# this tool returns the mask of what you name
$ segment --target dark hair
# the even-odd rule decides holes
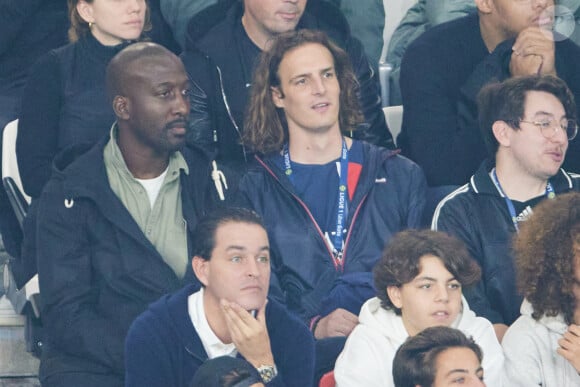
[[[521,293],[531,304],[534,310],[532,317],[537,320],[544,316],[555,316],[562,313],[567,324],[572,324],[577,302],[573,293],[573,287],[575,283],[575,271],[576,263],[580,256],[580,193],[574,192],[560,195],[552,200],[545,200],[533,208],[533,214],[530,219],[522,224],[520,231],[515,237],[514,246],[518,287]]]
[[[343,132],[353,131],[364,119],[360,110],[358,96],[359,85],[351,66],[349,57],[343,50],[329,40],[328,36],[323,32],[304,29],[283,33],[274,38],[271,47],[262,53],[258,64],[255,70],[246,114],[242,140],[251,149],[262,154],[267,154],[280,151],[283,145],[288,139],[288,129],[283,109],[277,109],[272,100],[272,87],[280,87],[280,81],[278,71],[285,54],[298,47],[311,43],[319,44],[329,50],[333,57],[335,69],[340,88],[340,102],[339,121],[340,127]]]
[[[193,243],[193,255],[198,256],[205,260],[210,260],[212,252],[215,246],[215,237],[217,229],[222,225],[231,222],[253,224],[260,226],[265,229],[262,218],[255,212],[246,208],[230,207],[226,207],[216,209],[201,219],[197,225],[194,232]]]
[[[69,41],[74,42],[91,31],[88,23],[81,17],[77,9],[77,4],[82,0],[67,0],[68,4],[69,17],[70,21],[70,26],[68,31]],[[151,30],[150,13],[150,9],[147,0],[145,0],[146,7],[145,20],[143,31],[145,32]],[[96,0],[83,0],[87,3],[91,4]]]
[[[250,386],[256,383],[260,383],[261,379],[256,369],[249,363],[243,359],[226,356],[219,357],[207,360],[199,367],[192,380],[190,387],[222,387],[245,386]]]
[[[470,256],[464,244],[456,238],[442,232],[427,230],[406,230],[395,235],[383,252],[381,259],[375,266],[373,270],[375,288],[382,307],[388,310],[394,310],[397,315],[401,315],[401,310],[394,305],[387,294],[386,289],[391,286],[399,287],[412,281],[420,272],[420,259],[428,254],[439,258],[447,269],[457,280],[463,286],[470,286],[479,280],[481,271],[478,265]]]
[[[576,108],[573,95],[563,80],[551,75],[534,75],[530,76],[513,77],[501,82],[492,83],[484,86],[478,95],[477,100],[480,130],[488,152],[488,156],[493,157],[497,151],[499,144],[491,128],[496,121],[504,121],[514,129],[519,129],[519,120],[524,119],[526,95],[530,91],[539,91],[549,93],[555,96],[562,103],[567,119],[576,119]]]
[[[473,339],[466,337],[464,333],[459,330],[453,328],[441,326],[427,328],[416,335],[408,338],[398,349],[394,357],[392,370],[395,387],[415,387],[417,386],[428,387],[432,386],[437,372],[436,365],[437,357],[446,350],[453,348],[467,348],[473,351],[481,364],[483,358],[483,354],[479,346],[475,343]]]

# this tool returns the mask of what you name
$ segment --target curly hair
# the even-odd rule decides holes
[[[519,234],[515,235],[514,248],[518,288],[523,296],[532,304],[534,310],[532,317],[537,320],[544,316],[555,316],[561,313],[568,324],[573,323],[573,316],[576,306],[576,300],[573,293],[573,288],[575,281],[575,261],[580,258],[580,193],[567,193],[556,197],[552,200],[545,200],[534,208],[533,216],[521,226]]]
[[[507,121],[513,129],[519,129],[519,120],[524,119],[526,95],[530,91],[540,91],[554,95],[563,106],[567,118],[575,120],[577,115],[574,96],[564,81],[557,77],[550,75],[533,75],[531,76],[514,77],[501,82],[492,83],[484,87],[479,93],[477,99],[479,125],[489,156],[494,156],[498,150],[499,144],[493,132],[492,127],[495,121]]]
[[[382,307],[388,310],[394,310],[397,315],[401,315],[401,310],[394,305],[387,294],[386,289],[391,286],[399,287],[410,282],[419,274],[421,269],[420,264],[421,258],[426,255],[432,255],[439,258],[447,269],[457,280],[461,285],[466,287],[474,284],[480,279],[481,271],[476,261],[471,258],[464,244],[456,238],[445,233],[431,230],[407,230],[396,234],[385,249],[380,260],[373,269],[374,283],[377,295],[381,302]]]
[[[340,104],[339,121],[340,127],[343,132],[353,131],[364,119],[360,109],[358,98],[359,85],[346,52],[330,41],[327,35],[320,31],[302,29],[280,34],[274,39],[269,49],[263,52],[254,73],[253,81],[246,113],[242,138],[242,142],[251,149],[256,152],[264,155],[280,151],[284,143],[288,141],[288,130],[284,110],[276,107],[272,99],[272,87],[280,88],[279,67],[286,53],[305,44],[314,43],[319,44],[329,50],[333,57],[335,69],[340,87]]]
[[[81,17],[77,9],[77,6],[80,0],[67,0],[68,6],[70,25],[68,32],[69,42],[75,42],[83,36],[90,32],[90,28],[88,23]],[[145,22],[143,32],[150,31],[152,27],[150,20],[150,9],[147,0],[145,2],[147,7],[145,17]],[[83,0],[87,3],[91,4],[96,0]]]

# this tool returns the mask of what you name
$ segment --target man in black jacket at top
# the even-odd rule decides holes
[[[357,130],[355,136],[385,147],[393,148],[392,138],[385,121],[381,106],[377,77],[370,66],[360,42],[351,36],[346,20],[336,6],[320,0],[304,0],[227,0],[210,7],[195,16],[190,22],[186,40],[186,49],[181,56],[187,71],[194,84],[191,102],[191,118],[189,141],[218,151],[218,159],[241,167],[252,158],[240,143],[244,117],[255,63],[262,50],[267,49],[270,39],[280,33],[303,28],[322,30],[337,44],[348,53],[360,85],[359,99],[365,119],[366,128]]]

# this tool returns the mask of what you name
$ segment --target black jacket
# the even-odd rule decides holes
[[[504,198],[499,193],[489,175],[493,165],[488,161],[483,163],[467,184],[457,189],[440,202],[434,214],[432,225],[433,230],[444,231],[456,236],[465,243],[471,256],[478,262],[482,270],[482,279],[474,288],[465,290],[465,296],[471,308],[477,315],[485,317],[493,323],[503,323],[509,325],[519,317],[522,298],[517,292],[514,262],[511,252],[511,242],[515,229]],[[580,176],[562,171],[550,179],[556,194],[580,190]]]
[[[372,288],[371,270],[380,257],[384,247],[395,233],[404,229],[419,227],[425,202],[425,192],[426,184],[423,172],[415,163],[393,152],[363,142],[363,165],[355,192],[349,205],[350,210],[345,224],[348,231],[346,235],[342,266],[335,266],[324,236],[309,209],[295,192],[290,180],[271,159],[258,160],[259,164],[249,170],[240,183],[240,191],[251,207],[263,217],[269,234],[272,262],[271,296],[276,297],[305,320],[324,314],[322,300],[330,294],[336,281],[346,287],[350,281],[356,281],[361,286]],[[358,300],[358,309],[367,298]],[[348,276],[345,284],[338,278]],[[354,273],[364,273],[364,280]],[[347,308],[339,302],[337,307]]]
[[[484,150],[484,143],[479,130],[477,104],[477,95],[485,84],[496,81],[502,81],[510,77],[510,64],[514,39],[510,39],[497,46],[493,53],[488,56],[479,64],[470,77],[461,88],[458,106],[458,122],[474,132],[478,137],[478,152],[473,152],[474,156]],[[560,36],[555,43],[555,66],[558,77],[565,81],[574,96],[576,103],[576,115],[580,118],[580,47],[571,40]],[[577,136],[574,140],[570,141],[563,167],[567,171],[580,172],[580,136]]]
[[[218,149],[218,159],[239,164],[251,161],[251,157],[240,143],[243,126],[243,119],[248,99],[253,65],[246,65],[241,54],[241,40],[238,31],[243,10],[241,2],[230,0],[216,4],[199,13],[190,21],[186,41],[186,49],[181,56],[187,71],[194,84],[191,105],[190,141],[205,147]],[[324,1],[310,0],[297,28],[319,29],[325,32],[341,47],[349,54],[355,72],[360,85],[360,104],[369,128],[356,131],[354,136],[383,146],[392,147],[392,137],[387,127],[381,107],[378,80],[367,60],[360,42],[351,36],[348,25],[344,17],[336,7]]]
[[[73,152],[64,154],[55,161],[57,169],[39,199],[37,217],[38,268],[45,338],[40,370],[41,381],[52,375],[64,375],[68,372],[114,375],[122,386],[124,374],[124,344],[125,336],[133,319],[146,309],[147,305],[167,293],[177,290],[185,283],[193,281],[194,277],[190,267],[181,282],[141,230],[123,204],[110,188],[103,159],[105,140],[77,159]],[[188,231],[188,245],[191,240],[191,233],[201,215],[216,203],[213,185],[209,180],[210,160],[202,151],[185,148],[182,152],[189,166],[189,175],[182,173],[181,180],[183,215]]]

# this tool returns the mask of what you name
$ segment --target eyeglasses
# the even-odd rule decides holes
[[[545,138],[550,139],[560,130],[566,133],[568,140],[572,140],[576,137],[578,130],[578,126],[575,120],[569,119],[563,119],[558,122],[555,118],[546,118],[534,121],[518,120],[514,121],[517,123],[528,123],[533,125],[537,127]]]

